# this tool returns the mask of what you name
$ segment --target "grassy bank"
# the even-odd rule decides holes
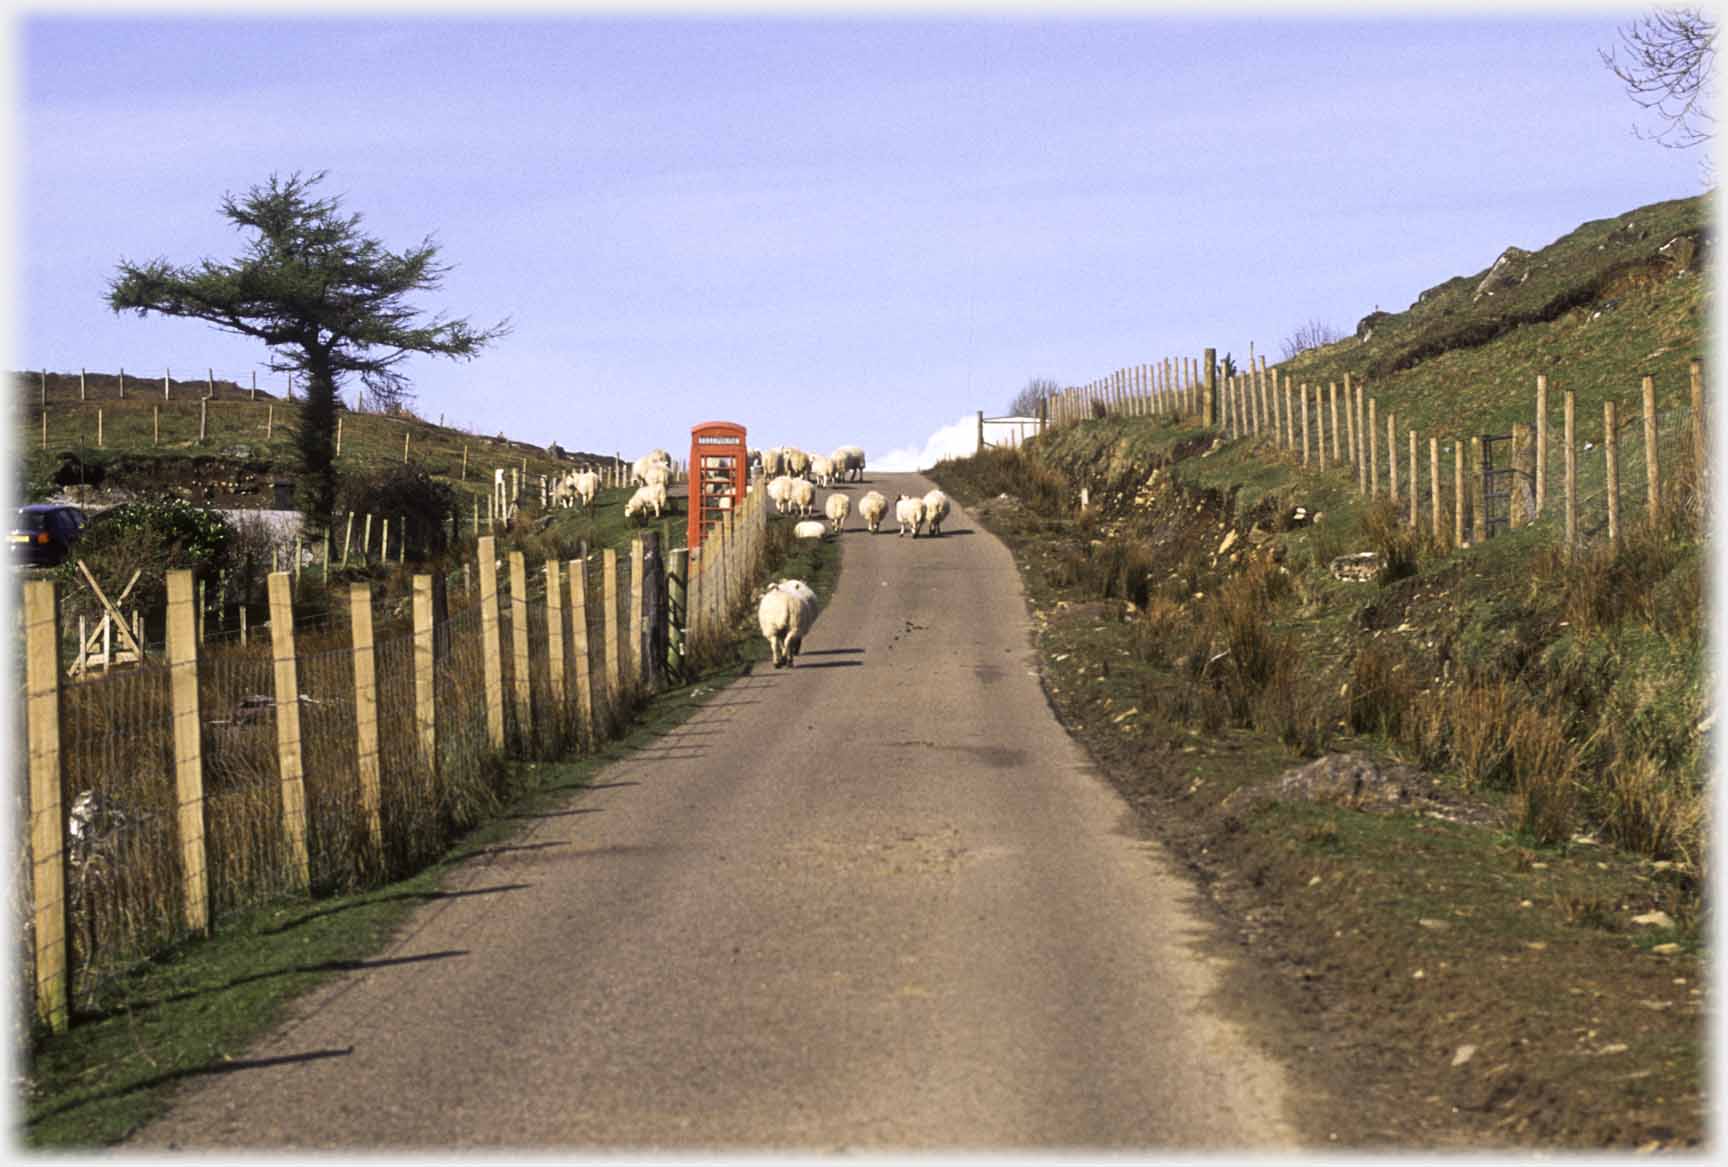
[[[1153,420],[1087,421],[1018,450],[943,463],[932,475],[1014,548],[1034,609],[1051,704],[1157,834],[1199,872],[1253,973],[1296,1022],[1276,1039],[1307,1081],[1313,1137],[1370,1147],[1529,1144],[1576,1147],[1694,1146],[1703,1136],[1704,782],[1700,531],[1683,517],[1571,564],[1555,551],[1552,523],[1457,552],[1413,535],[1383,503],[1363,502],[1342,472],[1320,474]],[[1286,777],[1316,759],[1346,753],[1373,763],[1363,781]],[[1372,548],[1389,566],[1378,579],[1346,583],[1327,570],[1335,556]]]

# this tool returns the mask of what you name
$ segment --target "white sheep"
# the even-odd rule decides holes
[[[664,482],[640,486],[625,504],[624,514],[626,518],[634,517],[644,510],[651,508],[656,519],[660,518],[667,505],[667,491]]]
[[[789,447],[784,450],[784,472],[795,478],[804,478],[808,476],[810,465],[810,455],[804,451],[796,448]]]
[[[764,477],[771,479],[786,474],[784,452],[783,447],[772,447],[761,451],[761,472]]]
[[[793,531],[794,537],[804,539],[821,539],[827,532],[827,527],[822,521],[813,519],[804,519],[795,524]]]
[[[812,516],[815,512],[814,504],[815,486],[806,479],[793,478],[790,483],[789,503],[802,516]]]
[[[591,470],[575,472],[572,482],[576,497],[584,509],[591,508],[600,486],[600,474]]]
[[[865,455],[862,448],[854,446],[841,446],[830,457],[836,475],[847,481],[861,481],[865,463]]]
[[[775,668],[792,667],[804,637],[813,625],[817,612],[814,594],[803,581],[789,580],[772,584],[759,601],[758,618],[761,631],[769,643]]]
[[[878,532],[887,507],[887,500],[879,491],[871,490],[863,495],[859,502],[859,512],[866,524],[867,530],[873,534]]]
[[[812,455],[810,459],[809,471],[811,479],[817,484],[824,487],[832,486],[834,472],[832,462],[828,457],[820,455]]]
[[[928,533],[932,535],[940,535],[941,523],[947,516],[951,508],[950,499],[939,489],[932,488],[922,500]]]
[[[896,502],[895,512],[899,529],[898,534],[903,536],[909,532],[915,539],[924,520],[924,504],[921,498],[900,495]]]
[[[774,505],[776,513],[785,513],[790,499],[793,479],[783,474],[770,479],[766,487],[767,496]]]
[[[659,467],[663,468],[658,478],[662,483],[670,480],[671,462],[670,454],[661,449],[656,449],[637,459],[633,465],[631,483],[638,486],[651,485],[657,480],[653,475],[654,468]]]
[[[833,531],[837,534],[841,532],[844,522],[850,511],[850,499],[844,494],[836,492],[830,494],[825,501],[824,510],[827,517],[831,522]]]

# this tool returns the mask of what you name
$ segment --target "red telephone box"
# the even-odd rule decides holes
[[[713,421],[693,427],[689,463],[690,497],[688,503],[687,547],[692,551],[698,549],[705,530],[722,519],[727,512],[742,505],[748,487],[746,435],[745,427],[733,422]]]

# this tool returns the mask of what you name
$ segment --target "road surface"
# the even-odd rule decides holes
[[[1022,590],[1009,552],[957,508],[940,539],[868,535],[854,512],[843,538],[842,580],[791,671],[762,666],[507,847],[462,867],[451,886],[481,893],[442,899],[419,912],[376,965],[314,992],[232,1072],[199,1081],[132,1146],[416,1149],[445,1148],[1016,1151],[1085,1148],[1292,1148],[1284,1071],[1218,1015],[1210,997],[1220,975],[1189,887],[1157,847],[1135,838],[1128,810],[1053,719],[1038,684]],[[870,475],[887,496],[929,488],[917,475]]]

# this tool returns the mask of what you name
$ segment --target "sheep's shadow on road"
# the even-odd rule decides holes
[[[802,650],[799,655],[803,657],[812,656],[843,655],[863,655],[867,650],[857,647],[850,648],[835,648],[818,650],[812,649]]]
[[[540,820],[591,814],[602,813],[602,808],[577,808],[554,811],[509,814],[500,817],[509,820]]]
[[[382,902],[405,900],[423,900],[428,901],[459,898],[525,889],[529,884],[516,883],[459,890],[434,890],[419,892],[403,892],[369,897],[349,903],[306,913],[282,924],[261,931],[261,935],[277,935],[325,917]],[[458,861],[469,856],[458,855],[451,858]]]
[[[37,1114],[26,1126],[33,1127],[54,1116],[95,1103],[121,1097],[200,1075],[233,1073],[349,1056],[353,1053],[354,1046],[314,1050],[295,1054],[264,1058],[214,1061],[203,1065],[181,1068],[126,1084],[111,1090],[76,1098],[59,1107]]]
[[[125,1007],[128,1012],[137,1013],[164,1005],[224,992],[247,984],[282,976],[309,973],[366,971],[439,960],[468,955],[467,949],[450,949],[408,956],[358,960],[337,959],[310,964],[298,964],[239,977],[220,985],[190,990],[147,1001],[131,1003]]]
[[[813,662],[793,665],[797,669],[816,669],[846,667],[862,667],[864,662],[853,660]]]

